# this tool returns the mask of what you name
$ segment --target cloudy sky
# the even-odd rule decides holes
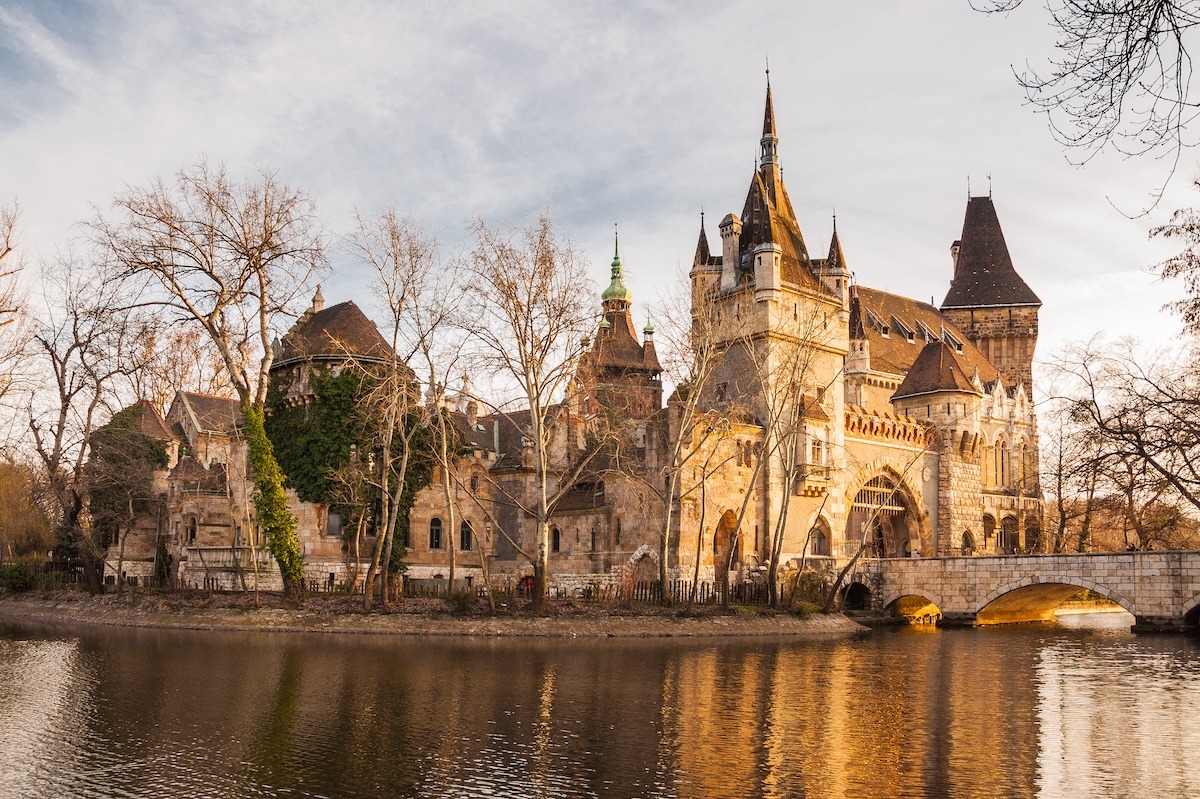
[[[835,209],[848,260],[861,283],[940,303],[950,278],[949,244],[960,234],[967,193],[992,192],[1017,269],[1043,300],[1041,353],[1096,332],[1168,340],[1180,326],[1159,310],[1180,288],[1159,283],[1145,268],[1172,253],[1171,244],[1147,240],[1147,230],[1175,208],[1195,203],[1195,158],[1187,155],[1161,206],[1147,218],[1129,219],[1167,175],[1163,162],[1104,156],[1074,167],[1015,85],[1013,66],[1044,64],[1055,38],[1039,2],[1006,17],[975,14],[964,0],[858,0],[854,2],[374,2],[59,2],[0,0],[0,200],[21,202],[25,254],[33,261],[50,256],[73,235],[72,225],[121,191],[206,156],[242,173],[263,165],[312,192],[331,231],[345,231],[354,207],[370,212],[390,203],[438,232],[449,250],[462,246],[468,219],[518,223],[547,208],[589,256],[597,286],[606,283],[613,222],[620,224],[622,248],[639,317],[693,256],[701,208],[708,212],[710,238],[724,213],[741,211],[761,131],[765,59],[769,57],[785,179],[813,254],[824,255]],[[340,254],[325,292],[329,302],[365,298],[364,275]]]

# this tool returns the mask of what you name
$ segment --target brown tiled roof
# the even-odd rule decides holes
[[[184,402],[184,409],[200,432],[215,432],[231,436],[240,426],[242,422],[239,400],[189,392],[180,392],[175,400]]]
[[[801,405],[803,409],[803,417],[809,420],[821,422],[827,422],[831,419],[814,396],[804,395],[801,400]]]
[[[944,330],[963,346],[960,358],[969,374],[978,371],[982,381],[987,384],[997,379],[997,372],[991,363],[965,335],[937,309],[930,304],[856,284],[851,295],[850,331],[853,338],[866,338],[870,346],[871,367],[876,370],[902,376],[909,371],[927,342],[921,331],[921,324],[936,339],[940,339]],[[895,328],[894,320],[898,320],[914,334],[911,342],[901,330]],[[872,321],[872,317],[889,330],[887,335]]]
[[[985,197],[969,197],[953,280],[941,308],[956,308],[1025,305],[1041,305],[1039,298],[1016,272],[1010,256],[992,199]]]
[[[176,438],[167,427],[165,421],[153,404],[147,400],[139,400],[136,404],[135,428],[144,435],[152,439],[162,441],[170,441]]]
[[[383,360],[393,357],[393,351],[372,321],[367,318],[354,302],[349,301],[302,316],[283,337],[282,350],[275,363],[280,366],[298,360],[326,357],[341,358],[354,357]]]
[[[485,452],[490,452],[494,449],[493,422],[493,417],[480,415],[476,417],[475,425],[469,425],[467,414],[459,411],[451,411],[449,415],[452,422],[458,430],[467,446]]]
[[[606,310],[605,317],[610,326],[598,332],[587,359],[593,368],[612,370],[629,370],[648,371],[657,373],[662,371],[655,349],[652,344],[645,347],[638,342],[631,317],[627,307],[613,307]]]
[[[892,400],[928,393],[947,391],[969,393],[979,395],[979,391],[974,385],[961,356],[949,345],[939,340],[926,344],[912,365],[900,386],[893,395]]]

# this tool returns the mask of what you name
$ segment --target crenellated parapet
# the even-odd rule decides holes
[[[850,437],[931,449],[937,449],[939,441],[936,431],[927,423],[910,417],[883,412],[868,410],[858,405],[845,405],[845,435]]]

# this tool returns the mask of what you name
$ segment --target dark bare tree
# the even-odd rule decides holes
[[[1186,136],[1186,129],[1200,111],[1200,101],[1192,89],[1193,64],[1188,48],[1193,30],[1200,24],[1200,3],[1195,0],[1044,0],[1057,34],[1056,53],[1045,70],[1029,68],[1017,71],[1017,78],[1032,105],[1047,115],[1052,132],[1061,143],[1092,155],[1109,146],[1127,156],[1166,150],[1176,165],[1182,148],[1196,143]],[[990,13],[1007,13],[1024,4],[1024,0],[970,0],[973,8]]]
[[[96,266],[64,258],[42,277],[48,293],[31,341],[29,357],[44,380],[39,388],[30,393],[27,418],[35,450],[55,501],[55,521],[60,537],[80,560],[90,592],[101,593],[103,554],[94,532],[89,511],[89,475],[86,465],[92,437],[99,425],[127,400],[131,376],[141,367],[136,355],[145,350],[140,340],[145,330],[126,306],[126,297],[114,282],[104,280]]]

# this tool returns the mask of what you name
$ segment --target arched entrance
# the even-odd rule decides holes
[[[721,517],[718,523],[714,537],[713,550],[714,568],[719,569],[728,563],[734,570],[740,565],[742,554],[742,537],[739,533],[734,541],[734,532],[737,527],[737,516],[728,509]],[[733,548],[732,559],[729,558],[731,545]]]
[[[920,537],[917,517],[907,493],[889,475],[879,475],[866,482],[854,497],[846,528],[846,556],[854,555],[861,543],[865,543],[864,556],[878,558],[909,557],[920,553]]]

